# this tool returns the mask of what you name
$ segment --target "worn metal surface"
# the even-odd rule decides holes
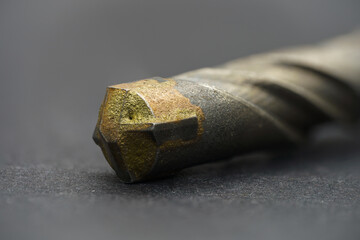
[[[100,110],[98,121],[94,134],[94,140],[101,148],[108,162],[124,182],[136,182],[164,176],[190,166],[226,158],[238,154],[258,150],[281,148],[303,142],[311,129],[320,124],[331,121],[337,121],[347,123],[356,121],[359,115],[360,69],[360,33],[355,33],[318,45],[277,51],[272,53],[256,55],[246,58],[233,61],[220,66],[192,71],[166,79],[157,77],[126,84],[121,84],[108,87],[105,98]]]

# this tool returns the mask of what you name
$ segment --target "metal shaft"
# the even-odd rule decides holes
[[[136,182],[161,177],[191,166],[217,160],[225,159],[234,155],[252,151],[283,147],[299,143],[305,140],[308,133],[313,127],[329,121],[350,122],[357,120],[359,115],[360,71],[360,33],[358,32],[317,45],[282,50],[232,61],[216,67],[199,69],[169,78],[155,77],[135,82],[116,85],[108,87],[105,98],[101,106],[98,120],[93,137],[95,141],[101,148],[107,160],[123,182]]]

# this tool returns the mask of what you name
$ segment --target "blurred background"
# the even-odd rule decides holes
[[[346,162],[342,156],[358,159],[359,153],[352,137],[342,133],[339,141],[290,158],[331,158],[333,168],[327,169],[328,163],[320,161],[320,170],[310,162],[296,173],[296,167],[272,172],[262,165],[248,171],[237,165],[239,172],[231,172],[234,165],[220,165],[221,172],[212,166],[202,169],[186,171],[183,175],[165,181],[131,186],[119,183],[91,138],[97,118],[97,112],[105,92],[106,86],[153,76],[167,77],[197,68],[216,65],[235,58],[287,46],[312,43],[349,32],[360,26],[360,2],[356,0],[301,0],[296,1],[276,0],[243,1],[227,0],[174,1],[156,0],[58,0],[0,0],[0,127],[0,238],[42,238],[70,236],[78,238],[117,237],[124,236],[129,239],[145,236],[152,239],[172,237],[236,238],[243,235],[248,238],[265,237],[283,239],[296,236],[300,239],[311,236],[330,239],[345,235],[357,238],[360,215],[360,181],[355,173],[346,171],[354,168],[354,161],[350,162],[343,175],[337,175],[338,158]],[[329,147],[345,146],[328,154]],[[281,181],[287,186],[278,186]]]

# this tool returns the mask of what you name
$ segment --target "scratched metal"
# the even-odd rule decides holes
[[[108,95],[103,104],[104,114],[100,111],[99,120],[94,136],[96,143],[101,146],[110,164],[124,182],[137,182],[165,176],[187,167],[230,157],[234,155],[255,151],[273,150],[297,145],[305,141],[309,132],[320,124],[333,121],[346,124],[357,121],[359,115],[360,69],[360,33],[356,32],[321,44],[277,51],[270,53],[256,55],[232,61],[219,66],[195,70],[166,79],[157,77],[125,85],[117,86],[119,92],[128,92],[129,96],[136,95],[138,100],[132,100],[126,95]],[[119,102],[114,105],[114,98]]]

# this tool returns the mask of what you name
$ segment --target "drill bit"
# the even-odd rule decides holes
[[[227,158],[239,154],[268,149],[282,148],[302,143],[311,129],[320,124],[332,121],[347,123],[356,121],[359,115],[360,69],[360,31],[316,45],[286,49],[264,54],[260,54],[232,61],[216,67],[199,69],[168,78],[155,77],[134,82],[109,86],[99,112],[98,121],[92,138],[100,147],[108,162],[123,182],[138,182],[165,176],[191,166]]]

